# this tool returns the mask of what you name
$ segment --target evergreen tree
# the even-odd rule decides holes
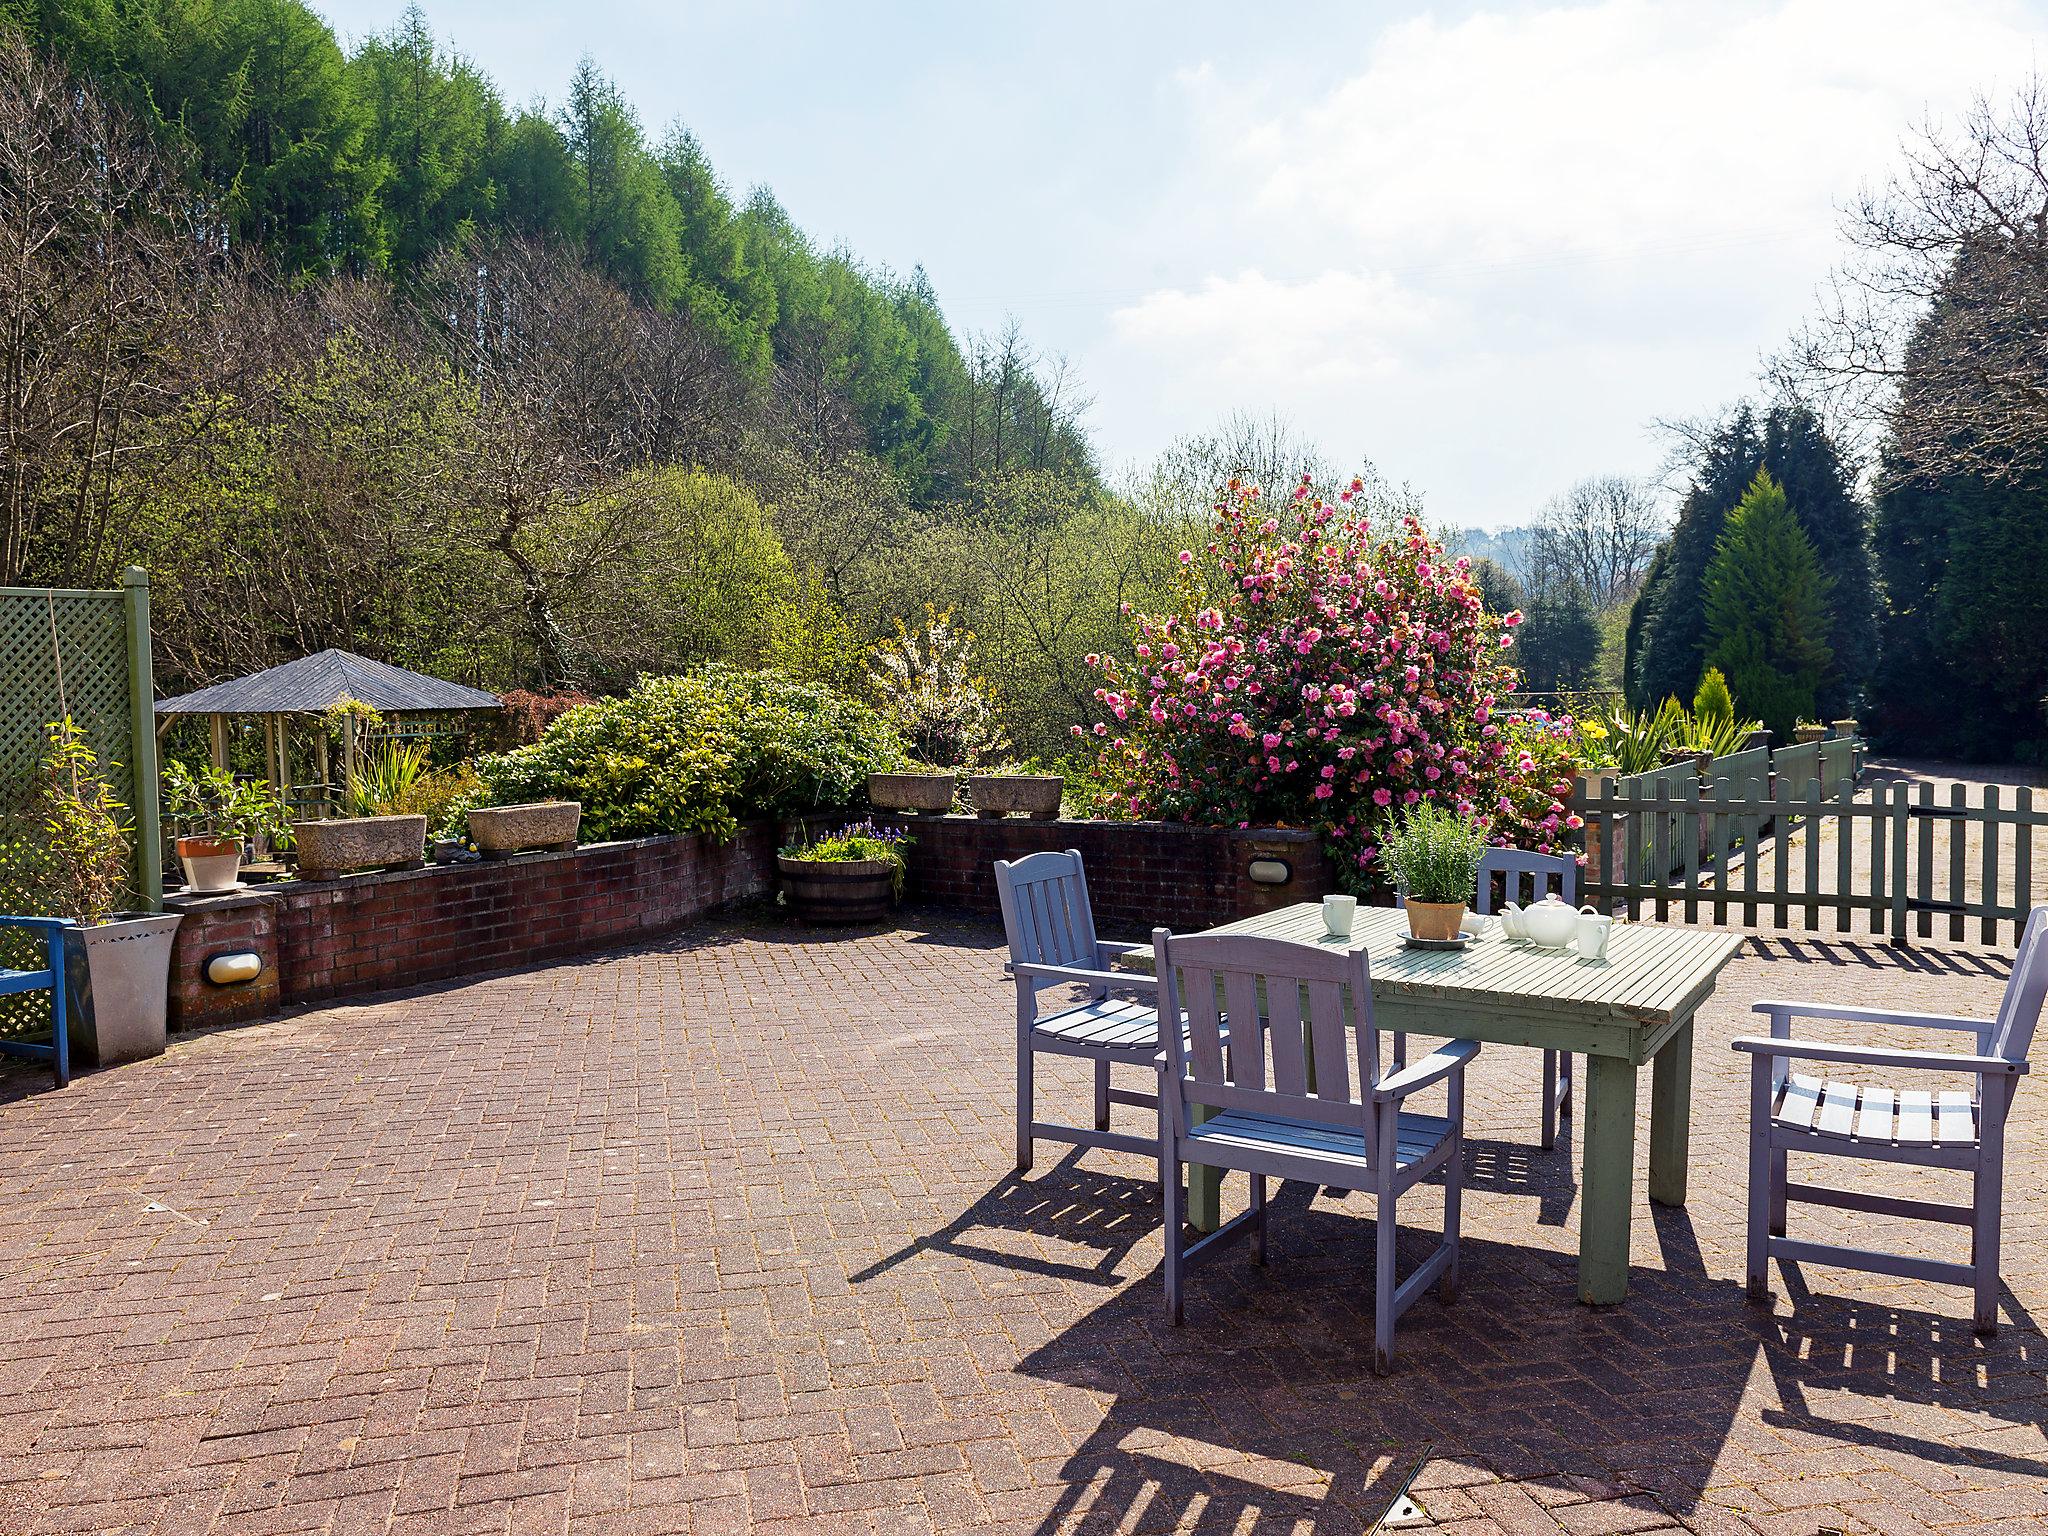
[[[1766,471],[1759,471],[1750,489],[1728,518],[1705,577],[1703,607],[1710,664],[1724,674],[1737,706],[1787,741],[1800,720],[1814,717],[1816,693],[1832,657],[1827,642],[1829,581],[1821,570],[1811,542],[1792,513],[1784,490]]]
[[[356,90],[371,113],[370,147],[382,160],[386,175],[379,201],[381,240],[396,270],[411,272],[439,249],[461,240],[492,216],[497,197],[489,166],[493,147],[504,133],[505,115],[494,88],[467,60],[440,53],[422,10],[410,5],[389,32],[368,37],[349,64]]]
[[[1539,692],[1580,689],[1591,684],[1597,667],[1602,638],[1595,612],[1584,590],[1572,584],[1528,602],[1523,608],[1524,622],[1516,632],[1515,656],[1526,689]]]
[[[1853,493],[1854,475],[1813,411],[1798,403],[1774,405],[1761,414],[1744,402],[1695,444],[1692,480],[1671,539],[1654,563],[1631,615],[1626,685],[1631,703],[1640,708],[1668,696],[1689,697],[1707,659],[1708,642],[1702,596],[1705,577],[1729,515],[1762,470],[1781,486],[1830,583],[1831,595],[1826,634],[1833,664],[1817,685],[1815,708],[1832,716],[1853,711],[1869,684],[1877,660],[1876,594],[1869,547],[1868,517]]]

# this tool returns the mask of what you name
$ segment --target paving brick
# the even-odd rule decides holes
[[[1730,1533],[2029,1529],[2048,1517],[2039,1317],[2048,1309],[2048,1187],[2009,1181],[2006,1328],[1977,1341],[1958,1291],[1816,1269],[1757,1309],[1742,1297],[1744,1069],[1728,1046],[1758,995],[1843,997],[1962,1013],[1989,1009],[2007,963],[1993,954],[1776,935],[1745,950],[1698,1021],[1691,1205],[1683,1213],[1637,1204],[1629,1303],[1595,1311],[1574,1301],[1578,1178],[1570,1154],[1535,1152],[1535,1058],[1489,1046],[1471,1073],[1465,1288],[1451,1310],[1424,1299],[1401,1324],[1397,1375],[1370,1374],[1370,1200],[1282,1189],[1265,1271],[1229,1255],[1193,1276],[1185,1330],[1162,1318],[1157,1197],[1143,1159],[1044,1150],[1032,1175],[1010,1171],[1011,1008],[991,927],[913,912],[899,928],[826,934],[738,916],[630,950],[182,1039],[165,1058],[85,1075],[59,1094],[25,1070],[0,1077],[0,1531],[576,1533],[764,1531],[1367,1530],[1407,1471],[1443,1530]],[[2025,1088],[2011,1130],[2015,1169],[2048,1158],[2048,1125]],[[1803,1228],[1826,1240],[1873,1240],[1856,1216],[1797,1210]],[[1047,1102],[1086,1104],[1084,1071],[1042,1064]],[[1952,1174],[1885,1171],[1889,1188],[1954,1195]],[[1438,1197],[1423,1190],[1402,1249],[1426,1247]],[[1953,1234],[1904,1228],[1896,1240],[1930,1253]]]

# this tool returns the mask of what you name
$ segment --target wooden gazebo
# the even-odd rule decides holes
[[[210,718],[212,761],[224,769],[228,764],[231,721],[254,716],[262,723],[267,778],[283,797],[291,798],[290,723],[294,717],[320,717],[337,705],[352,701],[367,705],[395,723],[407,716],[440,716],[501,708],[501,700],[492,693],[439,679],[337,649],[330,649],[241,678],[225,681],[155,704],[159,734],[179,717],[199,715]],[[323,790],[331,783],[328,731],[317,727],[311,731],[316,768]],[[344,772],[356,770],[360,731],[352,717],[343,722]]]

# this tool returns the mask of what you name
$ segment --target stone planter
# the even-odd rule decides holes
[[[1796,727],[1795,735],[1797,744],[1818,743],[1824,739],[1827,733],[1826,726],[1816,724],[1801,724]]]
[[[777,866],[783,893],[792,912],[807,923],[844,924],[875,921],[888,917],[895,906],[895,866],[881,859],[838,861],[796,859],[778,854]]]
[[[382,868],[416,868],[423,867],[428,819],[423,815],[394,815],[359,818],[305,820],[291,823],[298,854],[298,872],[301,879],[330,879],[355,870]]]
[[[1418,939],[1443,941],[1456,939],[1459,935],[1466,910],[1465,902],[1449,903],[1424,902],[1411,897],[1406,900],[1405,905],[1411,935]]]
[[[566,851],[575,848],[581,810],[580,802],[558,801],[479,809],[468,812],[468,833],[484,859],[504,859],[526,850]]]
[[[1749,733],[1743,744],[1743,750],[1752,750],[1768,747],[1773,733],[1767,728],[1759,727]]]
[[[872,806],[881,810],[943,814],[951,809],[956,777],[953,773],[894,772],[869,774],[868,797]]]
[[[186,874],[187,889],[196,894],[216,894],[239,890],[243,847],[238,839],[226,837],[182,836],[175,840],[176,853]]]
[[[103,923],[65,929],[64,936],[69,1047],[88,1065],[106,1065],[163,1054],[166,1044],[169,968],[180,914],[125,913]]]
[[[972,775],[969,780],[970,798],[978,816],[993,819],[1018,811],[1038,820],[1057,819],[1061,808],[1064,779],[1055,775]]]
[[[1858,721],[1854,718],[1841,718],[1832,722],[1832,733],[1838,739],[1854,739],[1858,734]]]

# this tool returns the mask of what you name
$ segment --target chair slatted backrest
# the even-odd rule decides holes
[[[1486,849],[1478,865],[1475,912],[1485,916],[1496,910],[1493,892],[1496,874],[1501,877],[1505,900],[1525,906],[1554,891],[1567,906],[1578,906],[1578,863],[1574,857],[1538,854],[1517,849],[1495,847]]]
[[[1160,928],[1153,934],[1163,1017],[1185,1010],[1187,1032],[1163,1029],[1184,1127],[1187,1104],[1204,1105],[1314,1121],[1361,1133],[1370,1152],[1374,1116],[1369,1092],[1378,1080],[1378,1044],[1372,1009],[1368,962],[1363,946],[1342,952],[1275,938],[1247,935],[1194,935],[1176,938]]]
[[[1016,861],[997,861],[994,867],[1000,904],[1013,963],[1073,966],[1094,970],[1099,962],[1097,942],[1081,856],[1076,850],[1038,852]],[[1033,980],[1030,991],[1051,983]]]
[[[1988,1053],[2007,1060],[2025,1061],[2048,993],[2048,905],[2034,907],[2024,930],[2014,967],[1994,1021]]]

